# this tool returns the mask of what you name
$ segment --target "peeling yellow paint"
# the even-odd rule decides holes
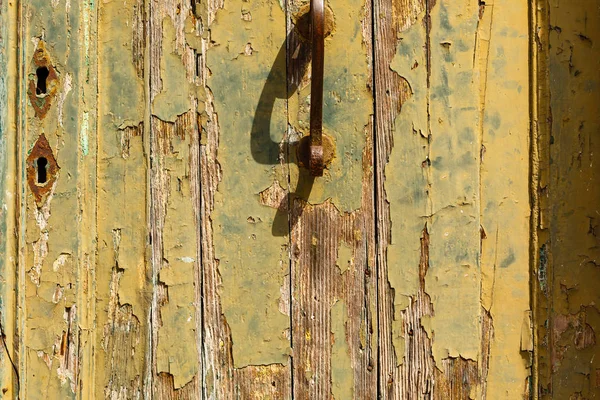
[[[343,274],[350,267],[353,262],[353,249],[344,242],[341,242],[340,247],[339,245],[338,250],[337,265],[340,270],[340,273]]]
[[[70,12],[79,14],[79,6],[74,4],[68,13],[63,9],[53,9],[49,3],[36,1],[21,5],[23,53],[25,59],[19,60],[26,69],[22,84],[29,90],[22,116],[24,124],[20,144],[23,155],[42,137],[46,138],[52,157],[47,153],[36,153],[61,166],[45,181],[34,170],[28,170],[27,178],[48,193],[38,202],[27,183],[23,188],[26,192],[23,201],[26,208],[22,210],[20,223],[24,228],[22,270],[29,272],[29,278],[20,281],[21,307],[19,330],[21,355],[20,389],[22,398],[34,399],[51,397],[74,398],[77,385],[78,364],[77,341],[79,337],[77,300],[82,288],[78,281],[80,263],[78,251],[86,237],[82,236],[82,220],[78,192],[81,186],[78,141],[82,89],[76,85],[80,78],[80,54],[77,45],[79,38],[74,32],[80,32],[80,18],[70,18]],[[57,75],[48,77],[46,92],[36,89],[37,66],[33,59],[34,51],[44,51],[45,67],[51,69]],[[45,110],[41,113],[36,107],[44,103]],[[45,391],[35,390],[44,386]],[[23,39],[37,37],[32,41]]]
[[[206,26],[199,16],[208,5],[195,1],[186,5],[137,0],[0,2],[0,292],[0,310],[7,349],[16,356],[21,399],[156,397],[157,383],[168,373],[169,390],[197,385],[210,394],[228,385],[241,397],[281,398],[290,384],[290,317],[297,288],[290,274],[289,253],[307,251],[289,244],[290,210],[294,194],[314,204],[329,200],[341,213],[359,209],[371,200],[365,193],[372,100],[369,92],[371,52],[362,35],[371,33],[363,19],[371,10],[365,0],[330,0],[336,27],[326,43],[324,129],[336,142],[336,157],[324,176],[311,183],[295,163],[294,143],[308,131],[310,98],[309,76],[304,76],[296,94],[289,93],[288,6],[277,0],[232,0],[210,6]],[[424,381],[439,399],[461,385],[461,396],[475,398],[522,398],[529,388],[532,351],[548,342],[547,386],[531,389],[556,398],[592,398],[600,391],[600,366],[597,358],[598,300],[598,198],[597,171],[598,60],[596,46],[600,18],[595,1],[552,0],[549,46],[551,106],[547,176],[540,178],[540,194],[552,205],[538,215],[549,242],[542,243],[538,280],[550,306],[548,321],[536,321],[546,336],[533,337],[529,295],[530,229],[528,114],[530,89],[527,1],[440,0],[426,3],[393,1],[391,13],[401,31],[392,68],[411,88],[394,125],[394,149],[385,170],[385,198],[390,202],[391,244],[386,249],[389,285],[394,296],[391,335],[399,370],[419,357],[428,373]],[[389,376],[365,379],[353,345],[370,358],[375,312],[360,320],[360,334],[347,338],[353,310],[339,299],[331,309],[331,332],[326,328],[326,347],[331,345],[331,395],[338,400],[352,398],[364,379],[383,382],[381,387],[404,384]],[[202,348],[201,297],[201,257],[219,261],[214,284],[223,305],[213,349]],[[14,153],[24,162],[43,133],[60,167],[42,200],[37,200],[25,180],[37,172],[19,171]],[[347,238],[371,244],[371,233],[352,227],[335,252],[335,297],[345,290],[355,271],[365,268],[365,288],[371,271]],[[200,157],[212,145],[219,165],[210,179],[221,180],[214,200],[198,196]],[[57,73],[51,93],[25,94],[36,79],[35,49],[44,49]],[[0,396],[16,397],[11,361],[0,342]],[[206,214],[216,253],[199,255],[199,208]],[[307,359],[301,371],[314,387],[322,377],[317,360]],[[322,337],[314,326],[293,336],[314,346]],[[203,133],[202,147],[195,122],[208,123],[219,133]],[[232,342],[232,366],[199,365],[228,357]],[[205,88],[208,102],[216,114],[200,116]],[[307,247],[318,247],[324,238],[308,231]],[[422,232],[429,235],[426,256],[422,254]],[[50,105],[43,116],[33,108],[37,103]],[[243,390],[237,384],[249,375],[255,377]],[[180,118],[190,118],[195,126],[179,125]],[[432,348],[409,347],[417,340]],[[390,86],[390,97],[401,91]]]
[[[176,30],[170,17],[164,17],[162,25],[163,29],[161,67],[162,90],[153,98],[152,114],[164,121],[175,122],[176,117],[186,112],[190,107],[191,95],[193,94],[192,85],[187,85],[186,70],[181,60],[181,56],[176,53]]]
[[[425,276],[425,288],[433,306],[433,315],[421,319],[421,325],[431,339],[433,356],[438,369],[450,358],[460,358],[480,363],[480,369],[489,366],[489,382],[472,382],[473,393],[499,393],[501,387],[514,397],[522,396],[529,366],[520,351],[529,333],[521,330],[523,315],[529,308],[528,232],[529,214],[528,191],[528,144],[527,113],[514,113],[512,105],[524,110],[528,108],[527,19],[526,2],[518,1],[512,6],[484,4],[468,0],[462,2],[437,1],[429,10],[430,20],[422,12],[409,29],[401,33],[397,52],[390,67],[408,82],[412,95],[404,104],[395,122],[394,150],[386,167],[386,195],[390,202],[391,244],[388,249],[389,281],[394,293],[393,343],[399,365],[403,362],[405,345],[401,311],[409,306],[419,287],[420,234],[426,222],[430,236],[428,269]],[[489,310],[496,296],[510,297],[511,307],[495,306],[491,312],[495,334],[488,356],[486,334],[481,319],[481,304]],[[515,18],[520,18],[519,30],[515,29]],[[496,282],[500,274],[504,282]]]
[[[214,95],[215,111],[218,115],[220,132],[218,160],[222,168],[222,180],[219,184],[212,216],[215,250],[223,283],[219,292],[224,315],[231,330],[233,345],[233,360],[236,367],[249,365],[279,363],[287,364],[290,342],[285,332],[289,327],[289,318],[279,311],[280,284],[289,270],[287,254],[279,250],[289,242],[286,237],[273,236],[273,231],[286,232],[288,224],[287,218],[276,219],[277,210],[260,204],[259,193],[272,185],[278,165],[279,146],[274,144],[282,141],[287,125],[284,100],[275,100],[273,112],[268,116],[257,112],[259,98],[263,89],[281,98],[286,89],[285,58],[276,56],[285,40],[285,16],[277,1],[262,0],[250,3],[235,0],[226,2],[224,10],[219,10],[211,27],[211,38],[216,44],[208,53],[208,68],[213,72],[207,83]],[[267,127],[261,137],[251,137],[254,119],[262,119],[261,126]],[[240,21],[240,10],[243,4],[253,15],[252,22]],[[270,72],[281,77],[269,83],[274,87],[263,87]],[[244,50],[247,43],[251,43],[254,50],[251,55],[245,55]],[[257,223],[247,223],[251,217]]]
[[[419,263],[421,247],[420,239],[428,211],[428,188],[427,175],[428,141],[428,110],[426,37],[425,12],[421,12],[411,27],[401,34],[396,54],[390,67],[408,82],[413,95],[402,104],[402,109],[395,121],[395,131],[394,140],[396,149],[391,153],[389,163],[386,167],[385,191],[390,204],[391,232],[391,244],[388,251],[388,261],[389,265],[388,280],[394,291],[394,320],[392,324],[392,338],[398,364],[403,363],[405,344],[403,335],[401,311],[409,306],[411,297],[416,296],[419,286]]]
[[[352,399],[354,391],[354,371],[350,354],[350,350],[347,342],[346,333],[347,309],[345,304],[342,300],[338,300],[331,308],[331,330],[333,335],[333,339],[331,359],[332,366],[331,367],[331,383],[333,399],[339,400]]]
[[[367,63],[367,49],[363,43],[362,21],[364,14],[364,0],[333,0],[327,3],[332,10],[335,18],[335,28],[332,34],[325,40],[323,116],[323,132],[332,137],[335,143],[335,157],[323,177],[314,181],[310,195],[306,200],[312,204],[322,203],[329,198],[340,211],[351,211],[360,208],[362,197],[362,186],[351,182],[362,182],[363,172],[362,160],[365,143],[366,127],[369,122],[373,101],[371,94],[365,82],[369,81],[369,69]],[[295,130],[306,135],[309,130],[309,104],[310,86],[301,86],[299,93],[291,97],[288,104],[290,123]],[[291,184],[309,179],[306,170],[299,171],[296,165],[290,165]],[[300,197],[308,194],[297,190]]]
[[[430,239],[430,266],[426,279],[426,292],[430,295],[435,315],[430,319],[433,336],[433,353],[436,364],[440,365],[444,358],[461,356],[466,359],[477,360],[480,346],[479,320],[480,308],[480,281],[479,258],[480,235],[479,226],[479,157],[480,145],[477,133],[479,123],[479,72],[473,65],[479,10],[479,3],[474,0],[456,2],[440,0],[433,7],[431,14],[430,50],[431,54],[430,99],[430,122],[431,144],[429,158],[431,162],[430,173],[431,222],[429,227]]]
[[[167,285],[168,295],[167,303],[160,308],[162,325],[159,329],[157,353],[157,372],[167,372],[173,375],[175,389],[180,388],[190,381],[198,372],[198,364],[196,342],[197,321],[196,320],[195,287],[193,279],[197,263],[196,233],[197,229],[194,212],[190,181],[190,147],[198,144],[192,140],[192,132],[185,132],[183,137],[169,135],[163,131],[164,139],[166,144],[164,149],[165,155],[157,155],[157,166],[166,186],[164,196],[166,212],[162,233],[163,255],[163,265],[159,273],[159,280]]]
[[[150,268],[147,258],[147,149],[144,144],[144,111],[146,107],[143,80],[139,77],[132,59],[132,43],[135,0],[109,1],[98,3],[98,37],[103,38],[98,43],[98,126],[97,159],[97,209],[98,261],[95,269],[96,337],[94,387],[90,389],[96,397],[102,395],[134,397],[141,395],[147,357],[148,317],[151,297],[150,280]]]
[[[488,33],[481,33],[479,43],[485,42],[489,34],[488,48],[482,44],[478,59],[481,68],[486,74],[481,78],[486,80],[481,86],[482,113],[481,130],[482,134],[481,167],[481,225],[487,238],[481,240],[482,304],[490,313],[494,327],[494,335],[490,350],[487,388],[488,394],[505,393],[508,398],[517,398],[523,396],[525,383],[530,373],[530,360],[527,351],[531,351],[531,331],[528,327],[530,302],[529,231],[530,206],[529,201],[529,160],[528,115],[525,111],[529,107],[528,34],[528,5],[526,1],[516,0],[508,2],[494,2],[485,6],[483,23],[489,23]]]

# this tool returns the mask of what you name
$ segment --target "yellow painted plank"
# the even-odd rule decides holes
[[[21,3],[21,22],[20,41],[22,52],[20,62],[25,75],[20,83],[25,103],[18,109],[22,119],[21,152],[21,187],[24,194],[20,218],[24,233],[21,239],[22,262],[19,286],[21,315],[20,323],[21,397],[34,399],[51,397],[74,398],[78,387],[79,362],[86,363],[91,359],[81,359],[79,353],[79,300],[85,288],[78,276],[84,257],[80,251],[85,248],[93,255],[93,236],[84,234],[84,230],[94,219],[93,214],[83,213],[81,192],[89,192],[90,183],[80,179],[86,169],[79,143],[80,128],[85,114],[83,84],[85,80],[83,67],[85,54],[79,44],[83,36],[81,4],[60,1]]]
[[[482,97],[481,198],[481,224],[486,237],[482,241],[481,257],[482,279],[482,306],[490,312],[493,322],[494,334],[489,355],[489,368],[486,391],[491,395],[497,393],[505,398],[520,398],[529,384],[531,347],[530,340],[532,333],[529,326],[530,256],[529,241],[530,235],[529,172],[529,116],[527,112],[529,106],[528,33],[528,5],[526,1],[517,0],[510,2],[486,2],[479,34],[478,62],[482,71],[481,93]],[[523,326],[524,317],[528,323]]]
[[[148,258],[148,167],[147,126],[144,122],[147,101],[144,91],[144,82],[132,47],[141,33],[134,22],[144,10],[137,7],[135,0],[125,1],[103,1],[98,4],[98,40],[97,175],[97,263],[94,270],[96,283],[92,297],[95,306],[94,385],[92,397],[109,396],[137,397],[142,395],[148,367],[149,315],[152,295],[151,276],[151,265]]]
[[[211,217],[214,229],[215,256],[219,261],[219,271],[223,280],[219,293],[224,315],[230,328],[233,345],[233,360],[235,367],[258,364],[287,363],[290,344],[288,336],[289,318],[280,311],[279,304],[285,275],[289,273],[287,237],[279,235],[274,237],[273,232],[279,231],[287,236],[287,218],[276,220],[277,210],[261,203],[261,193],[274,184],[286,188],[286,180],[278,181],[278,176],[286,176],[279,169],[279,144],[287,128],[285,107],[286,87],[285,51],[280,52],[286,37],[284,12],[278,1],[264,0],[250,3],[234,0],[225,3],[224,9],[218,11],[211,27],[211,38],[216,44],[207,54],[207,66],[213,74],[207,82],[214,95],[214,105],[219,124],[219,138],[218,161],[221,166],[222,178],[215,196],[215,206]],[[239,13],[243,6],[252,16],[251,21],[242,20]],[[264,90],[262,101],[273,101],[272,109],[258,103]],[[253,124],[260,123],[260,130],[253,129]]]
[[[394,125],[394,148],[385,167],[385,194],[390,204],[390,227],[380,227],[391,231],[391,244],[387,247],[388,279],[392,290],[393,316],[391,331],[397,369],[392,369],[385,392],[386,398],[405,398],[417,391],[430,394],[435,398],[489,397],[516,398],[527,392],[532,334],[529,307],[529,152],[528,129],[529,85],[527,3],[520,0],[509,6],[471,1],[452,2],[440,0],[428,3],[427,8],[415,16],[400,34],[395,55],[389,66],[408,84],[410,96],[403,101]],[[509,297],[511,306],[505,308],[501,299]],[[387,366],[390,360],[380,361]]]
[[[180,392],[182,396],[200,397],[202,389],[201,380],[202,311],[200,269],[200,196],[199,125],[198,114],[203,108],[203,98],[196,93],[200,81],[196,76],[197,63],[195,50],[188,46],[198,41],[196,18],[191,15],[191,5],[165,1],[152,3],[150,10],[151,25],[149,59],[151,98],[150,112],[151,116],[150,146],[151,170],[150,175],[151,197],[152,260],[155,285],[153,303],[153,381],[154,395],[160,397],[170,396],[171,392]],[[171,381],[166,385],[163,376],[168,376]]]
[[[1,329],[0,348],[0,393],[7,398],[15,398],[18,394],[18,377],[16,373],[18,367],[17,338],[16,334],[17,322],[17,242],[16,231],[18,195],[18,135],[16,114],[10,111],[17,109],[18,97],[13,95],[17,90],[18,81],[17,24],[18,9],[16,3],[3,2],[0,6],[0,325]]]
[[[429,104],[431,143],[429,158],[431,162],[430,176],[431,226],[430,268],[426,278],[426,291],[431,297],[435,314],[430,323],[434,336],[433,353],[437,364],[446,357],[460,357],[477,360],[480,340],[479,328],[480,296],[479,241],[479,156],[480,146],[477,133],[479,122],[479,72],[473,64],[479,9],[479,2],[471,0],[456,2],[440,0],[431,8],[431,28],[430,39],[431,67]]]

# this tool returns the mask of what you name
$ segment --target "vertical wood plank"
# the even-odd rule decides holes
[[[29,2],[20,4],[20,64],[23,74],[20,82],[21,104],[14,108],[20,117],[21,190],[23,194],[19,218],[21,229],[20,243],[19,304],[21,318],[19,322],[20,354],[20,397],[33,399],[51,397],[74,398],[79,387],[80,363],[91,363],[90,352],[79,353],[90,341],[84,336],[86,344],[81,343],[80,321],[88,305],[84,300],[87,287],[82,272],[89,256],[94,254],[94,213],[84,212],[84,202],[94,194],[94,182],[86,178],[87,173],[94,164],[84,158],[86,154],[80,143],[80,131],[87,118],[86,113],[94,104],[86,104],[85,48],[78,45],[84,40],[85,8],[84,4],[57,1],[53,2]]]
[[[510,398],[518,398],[529,392],[533,346],[530,295],[530,236],[530,211],[529,178],[530,148],[528,130],[529,116],[525,111],[529,106],[529,71],[527,67],[529,58],[528,39],[528,4],[523,1],[486,3],[480,14],[477,54],[481,73],[481,193],[481,222],[482,234],[481,259],[482,279],[481,294],[482,316],[490,318],[493,325],[493,336],[480,356],[488,369],[484,388],[490,398],[499,392]]]
[[[532,211],[531,226],[532,236],[531,249],[531,268],[533,280],[532,285],[532,294],[534,341],[533,371],[535,371],[532,384],[534,398],[542,398],[547,395],[551,376],[551,351],[549,339],[550,326],[546,322],[550,321],[552,288],[548,286],[551,265],[549,261],[549,227],[550,205],[548,193],[550,170],[550,128],[552,121],[549,104],[550,100],[548,66],[549,14],[549,3],[545,0],[532,1],[530,14],[532,19],[530,27],[531,69],[531,178]]]
[[[292,280],[292,340],[294,360],[294,399],[326,398],[347,399],[371,399],[377,396],[376,364],[377,360],[376,281],[374,273],[375,250],[373,194],[373,166],[372,75],[372,24],[371,3],[361,1],[332,1],[326,5],[326,30],[331,32],[325,43],[324,111],[324,134],[332,137],[335,143],[335,157],[323,178],[311,178],[306,169],[297,167],[296,146],[290,146],[290,173]],[[296,144],[309,133],[310,85],[309,61],[310,43],[307,39],[307,3],[290,0],[287,7],[290,24],[288,31],[288,120],[291,144]]]
[[[201,116],[204,137],[201,141],[203,299],[204,323],[204,376],[207,398],[291,398],[289,290],[289,241],[286,203],[287,173],[284,164],[280,164],[280,144],[286,132],[285,37],[285,16],[281,3],[270,1],[243,2],[227,1],[196,4],[196,9],[201,11],[203,26],[211,30],[204,35],[201,62],[202,80],[206,89],[205,114]]]
[[[412,88],[416,91],[427,88],[426,73],[427,62],[426,41],[425,1],[419,0],[402,1],[374,1],[375,27],[374,48],[374,78],[376,137],[375,148],[375,190],[376,208],[378,305],[377,309],[379,341],[378,358],[378,390],[381,398],[399,399],[406,398],[408,392],[426,392],[430,384],[426,377],[432,374],[428,355],[419,356],[424,363],[417,368],[396,368],[402,363],[406,348],[414,354],[422,354],[429,349],[429,343],[424,341],[425,331],[416,330],[407,323],[404,329],[400,321],[420,320],[422,313],[428,313],[429,304],[418,300],[413,306],[415,311],[403,318],[400,313],[407,294],[392,287],[393,277],[413,276],[412,286],[417,284],[416,276],[409,271],[417,264],[405,263],[406,267],[390,264],[388,260],[388,249],[392,242],[390,199],[385,187],[388,177],[403,179],[402,186],[417,185],[407,192],[412,194],[424,191],[421,167],[418,163],[411,168],[404,168],[402,174],[386,174],[386,165],[397,142],[402,150],[411,155],[425,150],[419,144],[420,137],[408,137],[405,144],[405,135],[398,137],[395,133],[396,119],[402,108],[413,93]],[[389,66],[395,61],[397,70],[399,62],[409,63],[411,68],[417,60],[421,60],[421,68],[415,69],[415,79],[419,80],[411,84],[410,77],[403,77]],[[399,39],[407,36],[413,32],[402,58],[395,58]],[[403,245],[412,245],[413,251],[402,251],[408,259],[418,259],[421,247],[414,240]],[[420,217],[424,212],[416,207],[412,213],[414,220],[410,222],[422,230],[424,225]],[[404,340],[406,330],[417,331],[414,342],[405,344]],[[423,103],[426,99],[423,93],[413,112],[425,112]],[[424,379],[410,379],[416,369],[424,371]],[[427,137],[426,120],[421,116],[421,136]],[[410,163],[408,156],[403,163]],[[417,181],[410,182],[410,176]],[[406,207],[406,213],[413,207]],[[422,194],[415,199],[423,198]]]
[[[199,40],[199,23],[190,3],[151,1],[149,12],[149,37],[150,143],[150,172],[152,255],[154,291],[152,313],[152,350],[153,396],[163,398],[197,399],[202,397],[201,346],[203,342],[200,267],[200,182],[198,108],[204,105],[196,92],[200,81],[197,75],[196,47]]]
[[[547,141],[540,141],[549,158],[540,158],[540,170],[547,170],[547,182],[540,179],[541,197],[547,197],[550,205],[540,227],[548,230],[540,235],[538,278],[548,302],[549,316],[541,303],[538,325],[547,326],[547,330],[539,329],[539,346],[548,346],[549,352],[542,355],[540,369],[542,373],[538,394],[540,398],[597,398],[600,394],[600,369],[597,358],[598,348],[596,333],[600,326],[598,283],[600,279],[598,264],[600,249],[598,236],[600,195],[597,156],[599,149],[598,133],[599,123],[599,107],[598,74],[600,67],[596,42],[600,39],[598,2],[589,0],[575,3],[555,0],[547,2],[547,21],[549,30],[540,32],[540,62],[548,68],[538,70],[539,78],[547,90],[548,102],[541,98],[540,105],[549,116],[547,130],[540,133],[547,135]]]
[[[96,308],[95,377],[94,398],[125,398],[148,397],[150,383],[147,379],[149,364],[149,327],[152,286],[151,282],[152,272],[148,249],[148,160],[148,125],[144,118],[148,100],[145,92],[144,76],[139,59],[139,44],[143,42],[143,34],[137,22],[145,10],[137,0],[122,1],[105,1],[98,3],[98,41],[97,176],[97,220],[98,252],[95,273],[95,294],[92,300]]]
[[[96,111],[98,104],[98,70],[97,51],[98,41],[94,39],[98,33],[98,9],[91,0],[81,4],[80,14],[81,22],[80,39],[82,54],[80,59],[81,71],[78,82],[82,112],[78,135],[79,159],[81,176],[79,194],[79,206],[82,217],[82,240],[79,247],[80,266],[78,276],[80,287],[77,301],[80,306],[78,318],[79,336],[79,351],[78,398],[93,398],[95,382],[95,324],[97,308],[95,303],[97,248],[97,173],[98,157],[97,144],[98,138],[97,134],[98,116]]]
[[[18,7],[15,3],[4,2],[0,4],[0,255],[0,392],[3,397],[14,398],[18,396],[19,389],[18,372],[18,342],[16,333],[17,325],[17,245],[16,228],[19,195],[18,186],[18,143],[17,116],[13,111],[17,109],[18,61],[17,47],[18,43]]]
[[[527,119],[513,114],[498,105],[515,98],[525,111],[528,106],[527,33],[512,28],[516,15],[522,18],[522,27],[527,27],[525,2],[517,2],[510,7],[501,5],[492,23],[494,3],[436,1],[411,8],[406,4],[398,18],[396,5],[378,1],[377,9],[384,11],[376,32],[386,39],[385,27],[397,30],[398,42],[392,37],[376,48],[376,88],[378,132],[377,175],[378,213],[380,301],[379,314],[381,330],[380,393],[385,398],[483,398],[505,392],[519,397],[526,393],[531,339],[528,294],[528,163]],[[490,299],[501,295],[517,291],[510,309],[492,307]],[[501,172],[507,157],[515,157],[519,164],[511,174]],[[498,208],[508,208],[515,219],[512,226],[498,217]],[[501,239],[495,243],[490,241],[488,226],[496,226]],[[400,78],[401,84],[391,89],[387,82]],[[499,273],[504,281],[497,285],[495,271],[505,267]],[[493,167],[482,163],[491,150],[495,154],[487,160]],[[494,335],[496,324],[502,324],[497,339]],[[517,42],[517,46],[504,46],[504,40]],[[394,46],[394,58],[384,46]],[[501,128],[497,126],[497,119],[507,120]],[[391,152],[391,142],[399,149]],[[514,360],[508,365],[500,360]]]

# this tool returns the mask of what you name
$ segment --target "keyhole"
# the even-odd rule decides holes
[[[40,184],[45,184],[47,181],[47,166],[48,162],[46,158],[42,157],[41,157],[37,159],[37,183]]]
[[[47,67],[39,67],[36,71],[37,79],[36,94],[39,95],[46,94],[47,90],[46,81],[49,74],[49,71]]]

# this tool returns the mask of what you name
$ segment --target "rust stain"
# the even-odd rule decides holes
[[[27,159],[27,180],[30,188],[35,198],[37,206],[41,207],[56,181],[58,172],[60,168],[53,154],[52,149],[44,134],[41,134],[33,148]],[[44,172],[40,171],[39,168],[45,168]]]
[[[297,147],[297,155],[298,161],[300,166],[304,168],[308,168],[309,164],[310,148],[309,149],[310,141],[310,136],[306,135],[300,139],[299,143]],[[323,143],[323,164],[325,168],[328,168],[335,156],[335,143],[333,138],[325,134],[324,133],[322,137]]]
[[[46,115],[58,90],[59,84],[58,74],[52,63],[50,55],[47,50],[44,41],[40,40],[32,60],[32,65],[36,70],[30,76],[28,88],[28,95],[32,106],[35,112],[36,118],[43,119]]]
[[[558,315],[554,317],[553,324],[553,334],[554,348],[552,354],[552,363],[553,369],[559,369],[565,353],[569,348],[574,347],[578,350],[583,350],[595,346],[596,342],[595,332],[588,320],[587,311],[585,306],[580,313],[572,315]]]
[[[299,8],[298,12],[297,12],[292,15],[292,19],[294,26],[302,41],[310,41],[310,4],[305,4]],[[328,37],[334,32],[335,26],[335,22],[332,8],[326,6],[324,12],[324,37]]]

